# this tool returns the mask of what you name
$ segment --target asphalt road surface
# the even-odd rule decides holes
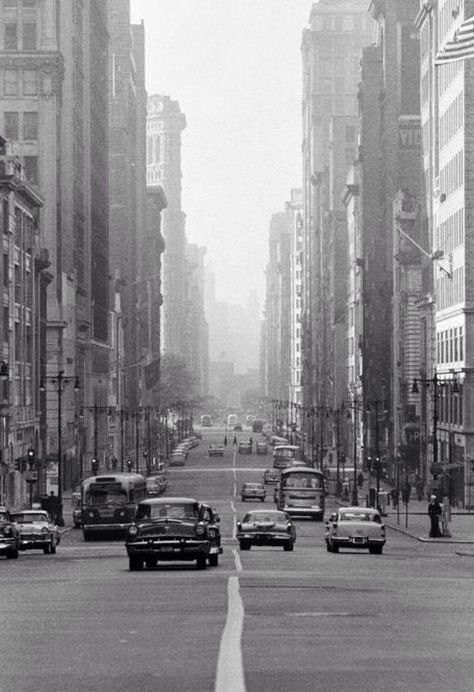
[[[240,554],[234,537],[235,521],[253,504],[240,502],[239,488],[244,481],[261,480],[264,468],[271,465],[271,457],[238,455],[229,444],[223,458],[206,456],[209,442],[222,442],[225,430],[204,429],[200,446],[192,451],[184,468],[170,469],[168,495],[187,495],[210,502],[220,513],[225,548],[218,567],[199,572],[194,565],[163,565],[141,572],[129,572],[123,541],[83,543],[81,531],[71,531],[63,540],[56,555],[23,552],[17,561],[0,560],[1,633],[0,638],[0,692],[158,692],[214,691],[219,692],[324,692],[472,691],[474,687],[474,559],[455,555],[455,546],[422,544],[389,530],[386,548],[381,557],[363,552],[326,553],[323,524],[309,520],[297,522],[297,543],[292,554],[277,548],[259,548]],[[268,487],[267,504],[272,506],[273,485]],[[238,438],[248,438],[251,433],[243,431]]]

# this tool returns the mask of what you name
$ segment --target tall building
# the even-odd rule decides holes
[[[108,139],[107,135],[108,91],[108,55],[107,4],[98,0],[56,3],[51,0],[4,3],[1,19],[0,44],[0,69],[1,75],[0,123],[15,152],[22,159],[28,180],[37,185],[44,201],[39,243],[49,251],[52,281],[48,289],[47,355],[41,367],[45,386],[47,426],[43,427],[38,446],[38,457],[57,463],[58,450],[62,447],[63,479],[68,484],[78,479],[78,402],[74,397],[72,383],[76,375],[80,377],[82,396],[87,403],[90,390],[106,389],[108,370]],[[58,397],[62,397],[62,419],[57,421]]]
[[[303,275],[303,240],[302,193],[301,189],[292,189],[291,194],[291,200],[287,204],[287,209],[291,219],[291,260],[290,269],[291,291],[291,309],[290,313],[291,325],[291,345],[290,366],[291,370],[289,392],[288,398],[291,403],[300,405],[303,403],[301,378],[302,370],[302,329]]]
[[[185,115],[180,111],[179,103],[164,95],[151,95],[148,99],[147,138],[147,183],[149,187],[160,185],[166,194],[168,205],[163,214],[162,227],[166,248],[163,258],[163,301],[162,350],[167,353],[172,353],[186,358],[187,349],[186,338],[186,256],[185,217],[181,201],[181,133],[186,125]]]
[[[204,296],[205,269],[204,260],[207,249],[192,243],[186,243],[186,265],[187,269],[186,286],[186,326],[187,332],[185,342],[187,346],[186,362],[195,380],[196,388],[196,394],[200,397],[206,396],[209,391],[209,331],[205,313]]]
[[[434,0],[430,2],[420,2],[417,19],[421,48],[421,121],[423,136],[423,162],[426,191],[426,211],[428,220],[429,250],[434,253],[432,305],[433,321],[430,330],[429,309],[424,310],[428,319],[422,334],[423,374],[428,381],[426,387],[421,385],[417,403],[422,441],[427,440],[428,452],[425,458],[428,483],[442,495],[446,492],[454,502],[472,508],[474,504],[474,465],[474,438],[470,401],[473,388],[471,336],[473,329],[471,309],[473,287],[472,235],[473,221],[472,201],[473,193],[473,124],[471,116],[474,102],[474,66],[471,59],[434,66],[434,59],[438,51],[465,19],[474,13],[473,1]]]
[[[346,318],[345,293],[347,270],[347,243],[345,214],[341,199],[348,165],[348,150],[353,150],[355,142],[354,120],[358,111],[356,95],[361,50],[372,42],[374,25],[368,13],[366,0],[322,0],[312,6],[308,28],[303,32],[302,47],[303,71],[303,99],[302,106],[303,128],[303,204],[304,240],[302,342],[303,354],[303,402],[307,410],[336,407],[344,393],[345,370],[344,363],[347,346],[345,331]],[[327,418],[319,415],[321,427]],[[324,438],[324,430],[320,430],[320,439]]]

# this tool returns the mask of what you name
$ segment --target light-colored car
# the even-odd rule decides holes
[[[180,453],[184,455],[186,459],[187,458],[189,454],[189,448],[187,444],[183,443],[182,443],[175,447],[172,453]]]
[[[276,469],[266,469],[264,473],[263,480],[264,484],[271,483],[278,483],[280,479],[280,471]]]
[[[261,545],[280,546],[286,551],[292,551],[296,540],[296,532],[295,527],[289,515],[285,512],[274,510],[256,510],[246,514],[242,521],[237,521],[237,531],[236,536],[239,542],[240,550],[249,550],[252,545]]]
[[[174,451],[170,456],[169,461],[169,466],[183,466],[185,465],[186,457],[182,452],[178,451]]]
[[[18,529],[20,541],[19,550],[39,549],[43,549],[44,554],[52,554],[56,553],[56,549],[60,542],[60,536],[58,527],[54,524],[47,511],[42,510],[25,510],[18,512],[11,513],[11,519]]]
[[[257,442],[256,445],[256,454],[259,455],[267,455],[268,453],[268,446],[267,442]]]
[[[251,454],[252,452],[252,445],[250,441],[248,440],[244,440],[246,441],[239,441],[238,444],[238,453],[241,454]]]
[[[242,484],[241,495],[241,499],[243,502],[250,499],[259,500],[263,503],[265,501],[266,493],[264,485],[261,483],[257,483],[250,482]]]
[[[328,552],[338,552],[340,548],[363,549],[368,549],[371,554],[381,554],[386,541],[386,534],[384,525],[379,511],[373,508],[355,507],[341,507],[338,511],[333,513],[326,524],[326,534],[325,538]]]
[[[209,457],[216,456],[223,456],[224,454],[224,447],[223,445],[219,445],[211,444],[208,449],[208,453]]]

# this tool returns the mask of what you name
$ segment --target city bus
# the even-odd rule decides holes
[[[296,465],[283,470],[276,492],[278,509],[294,516],[303,516],[312,518],[318,521],[322,521],[324,516],[325,502],[325,480],[322,472],[305,466]]]
[[[274,446],[273,451],[273,468],[281,470],[286,468],[294,461],[303,461],[302,456],[302,451],[300,447],[296,445],[284,444],[279,444]]]
[[[94,536],[98,536],[105,533],[122,537],[133,520],[138,503],[146,497],[146,480],[141,474],[133,473],[116,473],[109,475],[99,475],[90,477],[84,480],[81,487],[82,509],[81,517],[84,540],[89,540]]]
[[[204,414],[205,415],[201,415],[200,422],[201,420],[201,426],[204,427],[211,427],[212,425],[212,420],[210,415]]]

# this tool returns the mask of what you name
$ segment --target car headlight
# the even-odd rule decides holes
[[[134,536],[136,536],[138,533],[138,527],[135,525],[131,525],[128,530],[129,535]]]
[[[211,528],[211,529],[208,530],[208,535],[210,538],[214,538],[218,535],[217,534],[216,530]]]
[[[201,524],[198,524],[195,528],[195,532],[196,534],[201,536],[205,534],[206,530],[205,526]]]
[[[11,536],[13,532],[11,527],[9,526],[7,526],[3,528],[3,535],[6,536]]]
[[[50,533],[49,532],[49,529],[46,527],[44,527],[41,529],[41,533],[46,534]]]

